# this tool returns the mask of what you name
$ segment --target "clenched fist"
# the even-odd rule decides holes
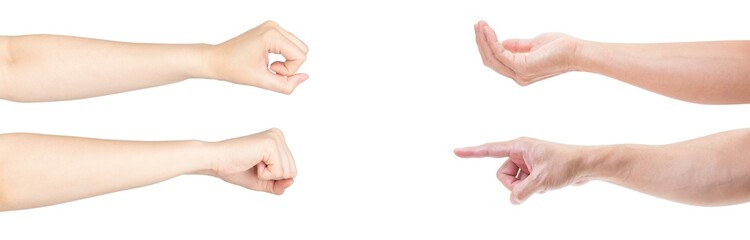
[[[210,148],[217,154],[213,162],[211,174],[228,182],[254,190],[267,192],[279,195],[283,194],[284,190],[292,184],[297,174],[296,166],[293,157],[286,144],[285,139],[281,131],[275,128],[248,136],[231,139],[211,144]]]

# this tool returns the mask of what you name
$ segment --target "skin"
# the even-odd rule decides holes
[[[218,142],[182,141],[148,142],[107,140],[19,133],[0,135],[0,200],[0,210],[5,211],[47,206],[152,184],[185,174],[202,174],[220,178],[227,182],[253,190],[266,192],[280,195],[292,184],[297,173],[295,163],[280,130],[271,129],[260,133]]]
[[[483,20],[475,25],[476,39],[484,64],[490,68],[524,86],[561,74],[572,71],[583,71],[604,75],[653,92],[684,101],[706,104],[737,104],[750,102],[750,41],[729,41],[639,44],[605,43],[582,40],[560,33],[545,33],[531,39],[511,39],[499,41],[494,30]]]
[[[238,84],[254,86],[282,93],[289,94],[301,83],[307,79],[308,75],[297,72],[306,59],[308,48],[302,41],[273,22],[268,21],[232,39],[217,45],[201,44],[146,44],[117,42],[65,36],[45,35],[13,36],[0,36],[0,98],[18,102],[36,102],[70,100],[112,94],[174,83],[191,78],[218,79]],[[282,54],[286,61],[268,64],[268,53]]]
[[[134,44],[63,36],[41,35],[0,37],[0,98],[18,102],[56,101],[93,97],[174,83],[190,78],[208,78],[257,87],[288,94],[309,77],[305,74],[297,72],[305,60],[308,48],[302,41],[270,20],[236,37],[218,45],[196,44]],[[183,174],[200,174],[213,176],[246,188],[280,195],[292,184],[297,173],[295,162],[279,129],[271,129],[260,133],[219,142],[183,141],[148,142],[107,140],[22,133],[0,134],[0,211],[24,209],[52,205],[157,183]],[[284,55],[285,61],[268,64],[268,53]]]
[[[605,181],[668,200],[700,206],[717,206],[744,203],[750,199],[750,129],[741,129],[716,134],[678,143],[657,146],[628,144],[603,146],[573,146],[527,138],[454,149],[455,155],[465,158],[483,157],[508,158],[497,172],[498,180],[511,191],[510,201],[517,205],[527,200],[531,195],[593,180]],[[511,39],[500,42],[486,22],[480,21],[475,27],[477,44],[485,65],[523,86],[570,71],[584,71],[602,74],[663,95],[695,103],[716,104],[750,103],[750,41],[644,44],[624,44],[602,43],[581,40],[559,33],[546,33],[532,39]]]

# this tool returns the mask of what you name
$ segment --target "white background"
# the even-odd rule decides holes
[[[283,129],[300,171],[295,183],[282,197],[249,191],[209,177],[183,176],[147,187],[39,209],[0,213],[0,239],[290,239],[313,238],[351,239],[416,238],[485,239],[535,238],[621,239],[644,238],[746,238],[750,204],[713,208],[694,207],[670,202],[601,182],[536,195],[520,207],[509,204],[509,192],[494,178],[501,159],[459,159],[452,154],[452,148],[526,136],[570,144],[671,143],[726,130],[750,127],[750,105],[708,106],[672,100],[602,76],[585,73],[568,73],[524,88],[484,67],[475,46],[472,24],[484,18],[498,31],[499,38],[532,37],[545,31],[559,31],[590,40],[624,42],[658,42],[738,39],[750,39],[747,24],[750,19],[744,4],[731,5],[715,1],[696,3],[649,1],[546,1],[451,1],[447,4],[394,2],[250,1],[161,2],[156,1],[109,3],[101,1],[16,1],[0,5],[0,35],[43,33],[81,36],[124,41],[174,43],[219,43],[272,18],[305,41],[312,49],[302,70],[312,76],[290,96],[210,80],[190,80],[168,86],[91,99],[52,103],[22,104],[0,101],[0,132],[29,132],[115,139],[146,140],[197,139],[211,141],[246,135],[274,127]]]

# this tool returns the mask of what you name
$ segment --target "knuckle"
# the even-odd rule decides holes
[[[274,140],[278,142],[283,142],[285,138],[283,133],[280,129],[276,128],[270,128],[269,131]]]
[[[260,144],[263,144],[260,146],[264,146],[268,149],[271,150],[270,152],[275,154],[276,150],[274,150],[278,144],[278,143],[274,136],[270,134],[264,134],[267,136],[264,136],[261,140]]]
[[[275,128],[271,128],[267,130],[269,133],[274,134],[282,134],[282,131],[280,129],[273,127]]]
[[[307,60],[306,52],[307,53],[308,52],[303,49],[303,53],[305,54],[300,55],[298,60],[301,62],[303,62]]]
[[[532,82],[530,77],[529,77],[525,75],[516,75],[516,78],[515,76],[514,80],[519,86],[528,86]]]
[[[275,38],[279,34],[277,30],[274,28],[269,27],[265,27],[260,34],[262,38]]]
[[[272,20],[268,20],[264,22],[261,25],[265,27],[270,27],[274,28],[279,26],[278,23],[277,23]]]

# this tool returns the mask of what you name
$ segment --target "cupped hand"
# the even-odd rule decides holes
[[[486,22],[481,21],[474,25],[476,40],[484,65],[503,75],[512,79],[518,84],[522,86],[573,70],[573,64],[579,39],[560,33],[546,33],[531,39],[510,39],[499,42],[495,32]]]
[[[268,21],[238,36],[212,48],[208,58],[211,69],[215,78],[239,84],[255,86],[265,89],[287,94],[291,94],[297,86],[308,78],[307,74],[297,72],[306,59],[308,48],[299,38],[282,28],[276,22]],[[269,64],[269,53],[281,54],[286,61],[279,61]]]
[[[255,134],[216,143],[217,154],[213,166],[213,170],[211,174],[228,182],[254,190],[281,195],[293,183],[297,173],[295,162],[286,144],[285,139],[281,131],[274,128]]]
[[[513,204],[519,204],[525,201],[535,193],[543,193],[549,190],[557,189],[574,184],[584,184],[587,180],[587,166],[583,161],[582,147],[553,143],[527,138],[520,138],[513,141],[489,143],[474,147],[458,148],[453,151],[456,155],[463,158],[479,158],[483,157],[508,158],[497,172],[497,178],[511,193],[510,199]]]

